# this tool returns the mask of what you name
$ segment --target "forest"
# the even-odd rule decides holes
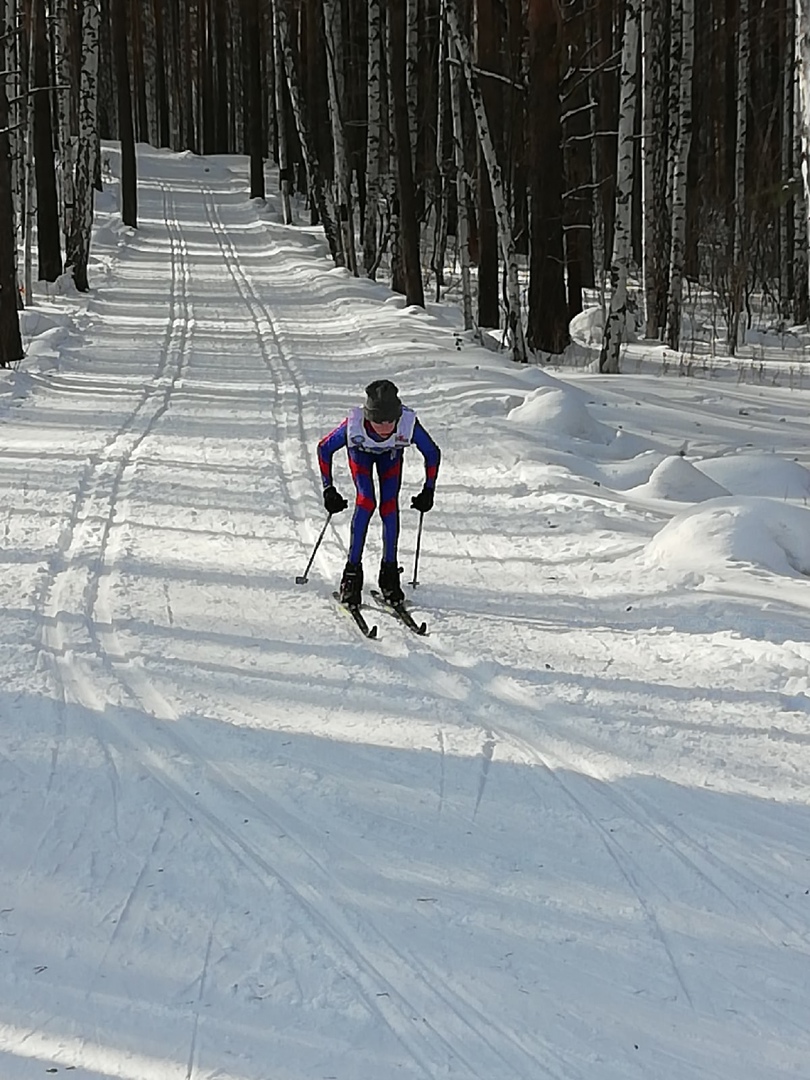
[[[685,297],[694,289],[707,297],[732,357],[743,340],[755,304],[775,328],[808,322],[808,180],[805,166],[810,68],[810,0],[247,0],[3,0],[4,79],[0,81],[0,366],[23,358],[18,312],[32,294],[33,280],[53,281],[68,272],[79,291],[88,291],[94,191],[102,185],[104,140],[121,144],[120,206],[123,223],[138,227],[137,143],[206,155],[245,155],[250,198],[263,199],[268,175],[277,178],[285,220],[292,225],[296,206],[322,229],[334,262],[356,275],[382,278],[415,306],[453,294],[468,331],[499,331],[517,363],[562,354],[570,342],[569,323],[594,297],[604,313],[599,370],[619,373],[622,338],[631,312],[647,338],[680,348]]]

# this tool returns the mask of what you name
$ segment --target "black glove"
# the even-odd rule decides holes
[[[425,486],[420,493],[411,499],[411,507],[422,513],[426,513],[432,509],[434,502],[434,490]]]
[[[339,493],[332,484],[324,489],[323,496],[324,507],[329,514],[336,514],[342,512],[347,508],[348,504],[347,500]]]

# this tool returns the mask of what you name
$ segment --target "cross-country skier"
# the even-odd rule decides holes
[[[413,410],[403,406],[398,395],[398,389],[390,380],[380,379],[367,385],[365,405],[353,409],[345,420],[318,444],[318,456],[324,488],[323,497],[325,509],[332,515],[347,509],[348,502],[334,487],[332,475],[332,461],[336,452],[346,446],[356,493],[348,559],[341,579],[339,595],[341,602],[350,606],[360,605],[363,581],[362,556],[369,523],[377,504],[372,472],[376,468],[379,485],[379,508],[383,529],[383,555],[378,578],[381,593],[390,604],[405,600],[399,580],[397,553],[399,534],[399,497],[404,449],[413,443],[422,454],[425,464],[425,483],[420,493],[412,497],[410,506],[423,513],[431,510],[440,458],[440,450],[419,422]]]

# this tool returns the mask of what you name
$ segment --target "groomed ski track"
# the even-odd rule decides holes
[[[610,513],[580,496],[565,530],[544,535],[544,563],[488,524],[487,490],[498,478],[464,456],[466,431],[455,431],[472,385],[458,366],[449,402],[433,398],[434,370],[456,360],[454,333],[435,319],[388,304],[384,288],[332,269],[315,229],[288,230],[263,216],[215,159],[204,175],[180,156],[141,150],[139,230],[124,238],[57,371],[34,378],[28,398],[0,426],[0,458],[27,492],[3,518],[6,540],[28,554],[9,563],[8,591],[18,593],[3,712],[16,719],[0,755],[6,798],[4,847],[14,895],[0,900],[0,1077],[29,1080],[51,1064],[77,1078],[144,1080],[390,1080],[693,1080],[797,1076],[810,1058],[806,1005],[792,999],[809,966],[805,808],[767,793],[711,791],[720,737],[757,738],[756,704],[722,686],[695,705],[695,686],[645,677],[645,658],[678,653],[651,599],[641,620],[612,596],[583,605],[563,588],[566,563],[584,557],[588,512]],[[349,513],[336,518],[304,588],[294,584],[323,521],[315,443],[346,412],[348,390],[382,374],[395,379],[446,452],[436,509],[427,519],[415,618],[428,617],[428,639],[379,616],[379,640],[366,642],[328,601],[345,557]],[[693,680],[721,665],[731,643],[708,626]],[[705,786],[691,786],[666,738],[681,741],[685,724]],[[407,567],[416,516],[404,511],[402,558]],[[798,737],[784,731],[772,763],[781,769]],[[376,519],[370,533],[367,577],[379,559]],[[646,741],[642,767],[625,756],[634,738]],[[421,465],[414,450],[405,481],[416,491]],[[392,351],[381,371],[380,343],[390,333]],[[400,327],[413,323],[409,350]],[[499,597],[499,564],[509,578]]]

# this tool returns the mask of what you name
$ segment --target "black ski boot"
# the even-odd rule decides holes
[[[363,572],[362,564],[347,562],[344,569],[339,590],[339,601],[348,607],[360,607],[362,600]]]
[[[384,599],[388,604],[395,605],[400,604],[404,601],[405,597],[400,585],[400,569],[395,561],[388,562],[384,561],[380,564],[379,580],[380,591]]]

